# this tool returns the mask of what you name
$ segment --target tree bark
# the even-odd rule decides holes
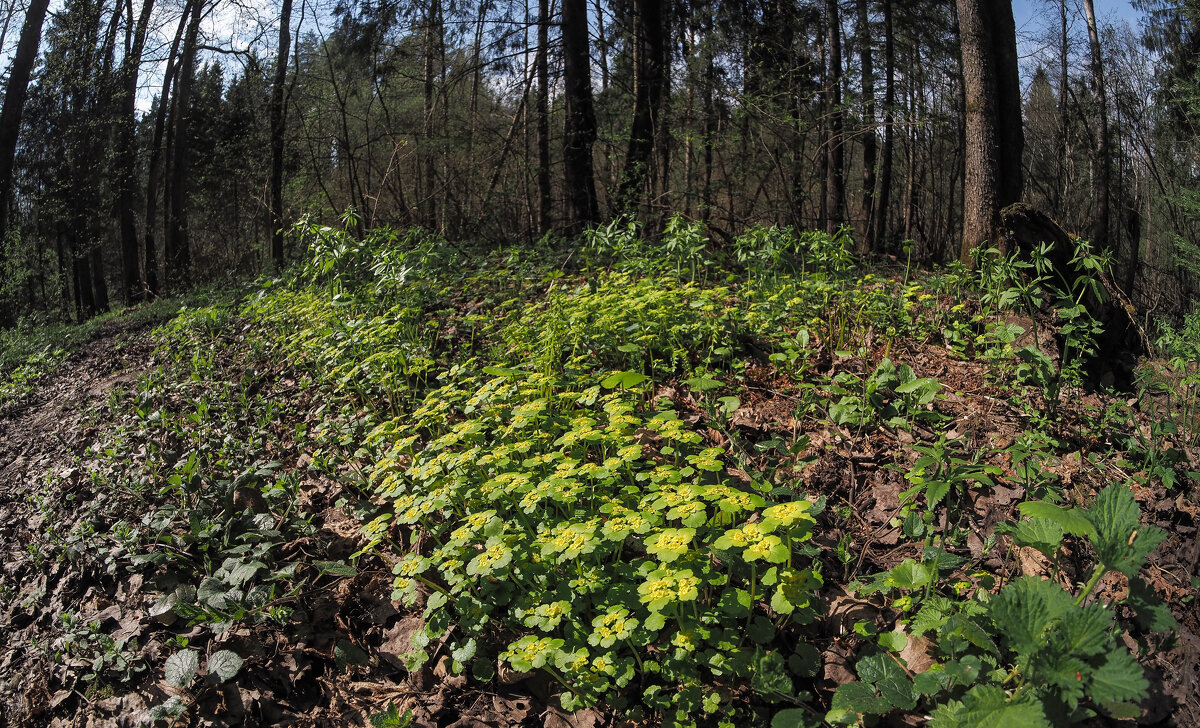
[[[550,222],[552,200],[550,170],[549,75],[549,33],[550,17],[549,0],[538,0],[537,42],[538,48],[535,58],[537,81],[536,103],[537,127],[537,154],[538,218],[539,234],[544,234],[552,228]]]
[[[1088,29],[1091,72],[1091,89],[1098,105],[1096,144],[1094,155],[1093,194],[1096,200],[1096,209],[1091,242],[1101,252],[1109,247],[1109,231],[1110,161],[1106,87],[1103,74],[1103,59],[1095,16],[1093,0],[1083,0]]]
[[[178,53],[195,3],[191,0],[187,0],[169,52],[156,114],[148,164],[146,201],[144,263],[144,272],[146,279],[146,292],[149,297],[157,296],[160,291],[158,275],[158,262],[156,237],[159,207],[158,189],[163,173],[163,139],[166,132],[171,93],[175,76],[178,72]]]
[[[116,202],[121,241],[123,281],[122,297],[127,305],[143,300],[147,285],[141,271],[140,243],[134,214],[134,191],[136,179],[136,149],[135,142],[137,82],[149,22],[155,0],[143,0],[141,11],[131,35],[127,35],[126,51],[121,68],[121,96],[115,123],[116,152],[118,157]]]
[[[564,88],[565,96],[564,168],[565,184],[571,210],[568,233],[577,234],[599,217],[592,155],[597,133],[597,128],[592,94],[587,19],[587,0],[563,0],[562,19]]]
[[[635,102],[625,164],[618,195],[618,210],[623,214],[634,216],[647,178],[654,148],[657,121],[661,111],[665,70],[666,42],[665,9],[659,0],[636,0],[634,5],[635,19],[635,66],[634,90]]]
[[[862,192],[860,208],[860,252],[869,253],[875,249],[874,205],[876,194],[876,175],[877,151],[875,121],[875,88],[873,62],[867,0],[856,0],[863,101],[863,153]]]
[[[187,210],[187,191],[191,150],[191,95],[195,72],[200,19],[203,15],[203,0],[197,0],[188,23],[180,60],[179,76],[174,97],[173,144],[167,196],[169,214],[166,223],[165,252],[168,280],[177,284],[187,281],[191,267],[191,256]]]
[[[1000,209],[1019,200],[1021,191],[1021,155],[1023,147],[1023,131],[1020,121],[1020,92],[1016,77],[1015,29],[1010,4],[1004,0],[957,0],[960,27],[966,113],[966,176],[964,188],[963,238],[960,250],[960,260],[970,263],[972,251],[988,242],[999,243]],[[1015,113],[1017,121],[1014,129],[1011,120]]]
[[[828,234],[834,234],[844,221],[843,211],[845,202],[844,173],[843,118],[841,86],[842,72],[840,16],[837,0],[826,0],[826,11],[828,58],[827,92],[828,96],[829,134],[827,171],[828,177],[825,229]]]
[[[877,244],[887,239],[888,232],[887,228],[892,178],[892,162],[894,142],[895,66],[893,11],[893,0],[882,0],[884,29],[885,84],[883,118],[883,143],[880,159],[880,168],[876,187],[878,194],[874,202],[874,230]]]
[[[292,0],[284,0],[279,15],[279,49],[275,56],[275,80],[271,87],[271,257],[277,267],[283,265],[283,139],[287,127],[287,115],[284,108],[284,84],[287,80],[288,53],[292,44]]]
[[[4,249],[4,241],[8,228],[8,215],[11,204],[13,169],[18,136],[30,77],[37,53],[49,0],[31,0],[6,83],[3,108],[0,112],[0,250]]]

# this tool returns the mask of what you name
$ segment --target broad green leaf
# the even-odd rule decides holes
[[[925,489],[925,495],[927,500],[927,504],[930,509],[934,508],[948,495],[951,486],[949,482],[938,480],[932,480],[927,482]]]
[[[1043,630],[1074,607],[1073,599],[1057,584],[1030,576],[1024,576],[1008,584],[990,603],[989,611],[997,626],[998,632],[1004,636],[1014,651],[1025,653],[1033,652],[1044,644]]]
[[[1077,608],[1066,613],[1061,620],[1061,629],[1067,650],[1071,653],[1090,657],[1101,653],[1111,648],[1113,641],[1109,633],[1113,622],[1113,612],[1102,604],[1091,604],[1081,608]]]
[[[931,728],[1051,728],[1040,705],[1031,701],[1010,702],[1004,690],[998,686],[988,685],[977,685],[965,694],[961,701],[951,700],[935,709],[932,716]]]
[[[900,631],[881,632],[878,638],[879,645],[888,650],[894,652],[899,652],[907,646],[908,642],[908,638],[906,634]]]
[[[336,645],[333,648],[333,658],[338,667],[344,668],[348,665],[365,665],[371,661],[366,652],[360,647],[349,640],[338,640]],[[458,660],[457,656],[453,659]]]
[[[831,705],[832,711],[845,711],[860,714],[879,714],[887,710],[886,702],[877,695],[875,687],[869,683],[853,681],[839,686],[834,694]]]
[[[764,654],[755,661],[751,683],[751,687],[755,692],[765,696],[780,695],[791,697],[794,691],[794,684],[786,669],[786,663],[782,655],[777,651],[772,651]]]
[[[1018,546],[1032,547],[1048,557],[1052,557],[1062,543],[1064,532],[1059,524],[1049,518],[1034,517],[1022,521],[1015,525],[1004,523],[998,524],[995,529],[997,533],[1009,535]]]
[[[699,392],[705,392],[723,386],[724,383],[716,379],[704,376],[699,376],[690,378],[685,381],[692,390]]]
[[[930,569],[923,564],[918,563],[912,559],[906,559],[890,571],[888,580],[892,586],[908,589],[918,589],[923,588],[931,582],[933,575]]]
[[[1027,501],[1021,503],[1018,507],[1023,516],[1030,518],[1042,518],[1050,520],[1056,524],[1067,534],[1095,538],[1095,529],[1092,524],[1078,508],[1066,508],[1043,501]]]
[[[508,367],[496,366],[488,366],[483,368],[482,372],[496,377],[511,378],[521,376],[527,376],[533,373],[531,372]]]
[[[352,577],[357,575],[358,571],[353,565],[340,561],[318,561],[313,563],[322,575],[330,575],[346,577]]]
[[[1130,607],[1136,612],[1135,620],[1142,628],[1150,631],[1163,632],[1178,630],[1178,624],[1168,607],[1158,596],[1141,578],[1134,577],[1129,580],[1129,595],[1124,604]]]
[[[210,678],[219,683],[232,679],[240,670],[243,664],[243,659],[231,650],[221,650],[209,656],[207,668]]]
[[[213,609],[225,609],[228,604],[228,598],[229,586],[221,580],[214,577],[206,577],[201,583],[197,591],[197,598],[200,603]]]
[[[183,688],[190,684],[199,669],[199,651],[187,649],[176,652],[166,659],[164,669],[167,682],[177,687]]]
[[[914,676],[913,681],[914,690],[921,695],[932,695],[945,687],[948,681],[949,676],[942,670],[937,670],[931,669]]]
[[[1117,648],[1109,653],[1105,662],[1092,673],[1088,693],[1096,701],[1102,703],[1114,703],[1126,701],[1139,701],[1146,695],[1149,685],[1144,676],[1143,669],[1124,648]]]
[[[627,389],[636,386],[649,378],[641,373],[631,371],[613,372],[601,382],[601,386],[606,389],[623,388]]]
[[[1083,514],[1097,530],[1093,543],[1099,560],[1108,567],[1132,577],[1141,567],[1145,559],[1166,537],[1166,532],[1152,526],[1140,526],[1138,519],[1140,511],[1131,491],[1123,485],[1110,485],[1099,494],[1094,505]]]
[[[892,657],[887,653],[879,653],[861,658],[856,665],[856,672],[862,681],[874,684],[880,689],[880,700],[886,705],[879,712],[884,712],[893,708],[909,709],[915,707],[917,696],[904,668]]]

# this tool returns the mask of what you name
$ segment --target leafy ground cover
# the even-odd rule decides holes
[[[862,272],[845,237],[756,227],[727,247],[713,245],[702,226],[676,219],[652,246],[634,224],[614,223],[574,243],[469,251],[421,231],[375,230],[360,240],[338,228],[302,225],[296,233],[311,255],[290,277],[182,311],[151,333],[137,318],[116,319],[0,419],[5,566],[0,588],[0,630],[11,649],[0,664],[6,720],[14,724],[172,725],[813,725],[830,724],[1056,725],[1125,719],[1151,725],[1200,721],[1196,515],[1194,321],[1167,333],[1165,358],[1141,369],[1132,392],[1104,391],[1087,378],[1098,329],[1079,302],[1098,259],[1082,246],[1075,255],[1079,274],[1063,280],[1039,261],[982,255],[975,270]]]

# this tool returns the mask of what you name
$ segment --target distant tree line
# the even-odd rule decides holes
[[[1028,202],[1115,256],[1119,282],[1147,313],[1177,315],[1190,305],[1200,267],[1200,13],[1194,0],[1137,0],[1145,19],[1140,28],[1100,23],[1090,0],[1047,0],[1038,11],[1051,18],[1022,88],[1012,7],[1007,0],[607,0],[339,0],[333,5],[282,0],[269,18],[226,0],[71,0],[51,8],[46,0],[0,3],[0,57],[8,58],[0,130],[0,326],[36,310],[75,319],[224,275],[254,273],[290,256],[283,230],[305,212],[330,220],[353,206],[362,225],[420,225],[457,239],[532,240],[549,233],[568,235],[620,214],[639,217],[652,233],[672,213],[703,221],[719,244],[755,222],[852,232],[864,256],[895,255],[909,240],[921,262],[947,262],[997,240],[1001,209],[1012,202]]]

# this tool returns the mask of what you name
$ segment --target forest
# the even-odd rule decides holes
[[[1138,0],[1114,13],[1085,0],[343,0],[0,0],[0,637],[0,726],[454,726],[459,727],[1200,725],[1200,143],[1200,6],[1193,0]]]

